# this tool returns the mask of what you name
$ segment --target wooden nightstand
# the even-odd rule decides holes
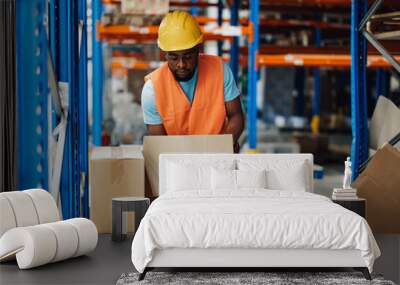
[[[363,198],[356,198],[358,199],[348,200],[340,200],[332,199],[333,202],[338,204],[345,208],[354,212],[365,218],[366,216],[366,200]]]

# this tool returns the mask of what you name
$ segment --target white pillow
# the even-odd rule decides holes
[[[223,189],[237,190],[243,188],[266,188],[266,171],[264,170],[255,171],[239,170],[228,170],[214,169],[214,167],[211,171],[211,180],[212,186],[210,187],[214,190]]]
[[[211,173],[211,187],[213,190],[222,189],[235,190],[236,188],[236,170],[224,170],[212,168]]]
[[[267,188],[267,173],[265,169],[261,169],[263,170],[236,170],[236,175],[237,187],[240,188]]]
[[[180,191],[198,189],[211,189],[211,168],[231,170],[235,168],[235,160],[217,160],[213,161],[207,160],[198,160],[191,162],[186,160],[178,161],[171,161],[167,163],[167,175],[166,184],[167,191]]]
[[[311,188],[308,175],[309,171],[305,160],[274,160],[248,159],[240,159],[237,161],[239,170],[259,170],[266,169],[266,174],[267,188],[275,190],[304,191]]]
[[[307,182],[306,172],[304,168],[300,165],[299,165],[289,171],[283,171],[276,169],[272,169],[267,171],[268,188],[274,190],[302,191],[306,191],[308,183]]]

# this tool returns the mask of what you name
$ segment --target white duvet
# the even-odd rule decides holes
[[[371,272],[374,261],[381,254],[366,220],[354,213],[339,206],[326,197],[305,192],[252,189],[236,191],[221,191],[217,193],[193,191],[185,191],[166,193],[154,201],[141,222],[132,244],[132,261],[136,269],[141,273],[152,259],[154,250],[169,248],[271,248],[278,249],[282,248],[297,249],[359,249],[367,266]]]

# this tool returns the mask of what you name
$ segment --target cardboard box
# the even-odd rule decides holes
[[[358,177],[352,185],[352,187],[358,189],[358,196],[367,199],[366,208],[367,220],[374,233],[388,233],[393,234],[395,233],[400,234],[400,151],[390,145],[385,145],[383,148],[379,149],[369,163],[367,167]]]
[[[159,192],[158,178],[159,176],[159,155],[162,153],[233,153],[233,140],[232,135],[196,135],[194,136],[148,136],[144,137],[143,150],[143,154],[145,159],[146,177],[146,197],[157,197]]]
[[[371,119],[370,125],[369,138],[369,143],[371,148],[376,150],[395,136],[399,132],[400,128],[400,109],[391,101],[383,96],[379,96],[378,101]]]
[[[111,233],[112,227],[112,198],[116,197],[133,196],[144,197],[144,159],[142,153],[142,146],[123,146],[119,147],[102,147],[94,148],[91,153],[89,179],[90,187],[90,218],[96,225],[99,233]],[[129,225],[133,225],[133,217],[130,217]],[[128,231],[133,230],[128,227]]]

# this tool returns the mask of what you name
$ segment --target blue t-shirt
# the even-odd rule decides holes
[[[155,99],[155,94],[153,85],[151,80],[147,80],[143,87],[141,97],[141,101],[143,112],[144,123],[146,124],[155,125],[162,124],[162,119],[157,109]],[[224,98],[225,102],[231,101],[239,96],[240,92],[237,87],[234,79],[233,74],[229,66],[224,62]],[[191,104],[194,96],[198,75],[197,67],[195,73],[192,78],[188,81],[183,82],[179,81],[181,87]]]

